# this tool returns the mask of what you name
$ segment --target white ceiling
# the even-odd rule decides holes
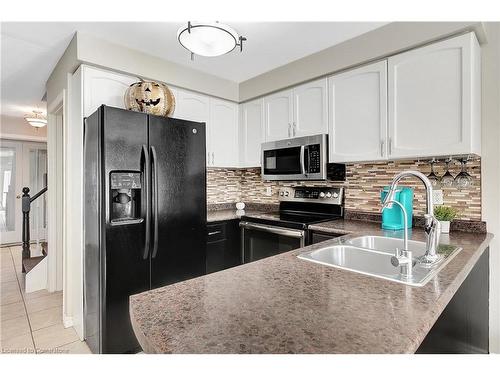
[[[303,57],[337,44],[386,24],[378,22],[278,22],[252,23],[226,22],[247,39],[243,52],[234,51],[224,56],[209,58],[197,56],[191,62],[189,53],[177,41],[176,35],[178,28],[185,24],[176,22],[154,23],[137,22],[67,23],[54,22],[48,23],[39,22],[35,23],[1,23],[1,88],[2,92],[1,114],[13,116],[22,116],[38,106],[45,107],[41,100],[45,92],[45,82],[69,43],[75,31],[79,31],[196,69],[237,82],[243,81]]]

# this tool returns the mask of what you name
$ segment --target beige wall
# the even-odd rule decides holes
[[[486,28],[488,43],[482,46],[482,182],[482,206],[483,218],[487,223],[487,230],[495,235],[490,247],[490,352],[500,353],[500,226],[500,103],[500,23],[487,23]]]
[[[221,78],[150,55],[100,39],[85,34],[77,33],[78,58],[79,62],[106,68],[110,66],[113,70],[145,78],[158,80],[165,83],[229,100],[238,101],[238,83]]]
[[[465,31],[475,31],[480,42],[484,41],[484,31],[482,23],[470,22],[394,22],[339,44],[270,71],[241,83],[239,89],[239,98],[242,102],[322,76],[350,68],[354,66],[395,54],[408,49]]]
[[[47,102],[49,106],[53,104],[54,100],[60,95],[63,89],[67,89],[68,82],[67,73],[73,74],[80,65],[77,58],[77,40],[76,35],[73,38],[51,74],[46,84],[47,94]]]
[[[46,141],[47,133],[47,127],[40,128],[36,128],[30,125],[22,118],[2,115],[0,119],[0,138],[9,139],[19,139],[35,141]]]

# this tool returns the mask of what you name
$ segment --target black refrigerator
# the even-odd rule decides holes
[[[131,327],[129,315],[129,295],[199,276],[205,273],[206,215],[205,124],[178,119],[161,117],[110,107],[103,105],[84,121],[84,193],[85,199],[84,238],[85,242],[84,265],[84,295],[85,339],[93,353],[126,353],[141,350]]]

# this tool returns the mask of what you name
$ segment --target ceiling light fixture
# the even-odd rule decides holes
[[[46,126],[47,124],[47,120],[46,118],[41,111],[33,110],[33,114],[25,115],[24,118],[30,125],[36,128],[40,128]]]
[[[246,38],[238,35],[236,31],[227,25],[216,22],[193,23],[188,22],[187,27],[182,27],[178,30],[177,35],[179,43],[191,53],[191,59],[193,60],[195,54],[203,56],[212,57],[227,54],[239,46],[241,52],[243,48],[243,42],[247,40]]]

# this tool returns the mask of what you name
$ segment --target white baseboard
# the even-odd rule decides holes
[[[74,325],[73,322],[73,318],[69,316],[63,316],[63,326],[66,328],[72,327]]]

